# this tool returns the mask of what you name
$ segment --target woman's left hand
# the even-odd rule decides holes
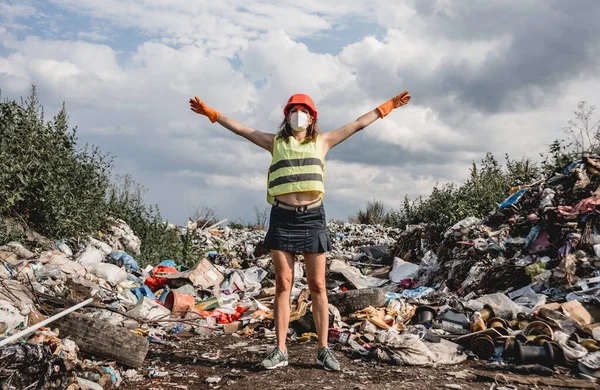
[[[386,116],[394,109],[402,106],[408,104],[411,98],[408,89],[376,108],[382,119]]]
[[[392,100],[394,109],[402,106],[408,104],[409,100],[410,101],[411,97],[408,90],[406,90],[400,94],[395,97],[390,100]]]

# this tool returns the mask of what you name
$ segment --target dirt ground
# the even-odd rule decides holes
[[[489,390],[498,374],[511,376],[507,371],[486,370],[484,362],[469,361],[460,365],[431,368],[394,366],[349,357],[348,349],[335,352],[342,366],[342,372],[328,372],[316,366],[316,342],[293,342],[289,344],[290,364],[286,367],[270,371],[262,370],[258,365],[265,353],[266,347],[273,344],[274,340],[243,338],[227,335],[207,339],[197,337],[175,342],[170,345],[152,344],[143,367],[137,370],[140,375],[135,382],[129,382],[121,388],[125,390],[232,389],[301,389],[305,390],[318,389],[436,389],[453,388]],[[518,389],[555,389],[563,387],[515,383],[510,383]],[[164,377],[150,379],[148,373],[152,369],[163,373]],[[573,381],[572,375],[557,375],[551,379]],[[548,378],[529,375],[526,380],[548,381]],[[211,379],[221,378],[218,382],[209,383]],[[582,384],[574,387],[571,381],[571,388],[581,388]],[[591,382],[584,382],[586,386],[591,386]],[[506,383],[498,376],[500,383]]]

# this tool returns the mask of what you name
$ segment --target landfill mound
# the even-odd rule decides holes
[[[485,362],[485,369],[504,372],[520,384],[512,373],[548,377],[535,383],[580,388],[594,388],[600,373],[600,312],[597,305],[600,288],[600,236],[597,219],[600,196],[600,156],[587,156],[547,179],[512,189],[507,198],[485,219],[470,217],[443,231],[436,225],[410,225],[405,229],[344,223],[327,223],[334,249],[327,254],[327,286],[330,305],[329,342],[354,361],[374,361],[392,366],[449,366],[471,361]],[[86,240],[55,242],[29,231],[24,242],[11,242],[0,248],[0,330],[0,387],[10,389],[106,389],[146,380],[161,381],[169,375],[157,365],[148,369],[147,356],[153,345],[176,347],[181,340],[211,338],[225,334],[273,343],[274,329],[272,306],[275,292],[274,271],[269,253],[262,248],[265,231],[228,228],[222,222],[203,228],[191,223],[184,227],[170,226],[183,235],[193,234],[192,243],[205,254],[191,269],[164,258],[156,265],[141,269],[135,259],[143,245],[124,221],[116,220],[108,230]],[[295,267],[288,338],[291,343],[311,343],[317,339],[302,256],[298,256]],[[217,376],[199,379],[216,388],[224,384]],[[197,343],[202,359],[219,360],[209,351],[202,351],[202,343]]]

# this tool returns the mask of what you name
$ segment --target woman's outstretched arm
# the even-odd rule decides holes
[[[233,119],[223,115],[208,106],[196,97],[189,101],[191,110],[196,113],[207,116],[212,123],[217,122],[221,125],[234,133],[243,137],[266,150],[272,153],[273,146],[274,134],[264,133],[252,128],[246,126]]]
[[[408,90],[386,102],[375,109],[363,115],[354,121],[347,124],[336,130],[324,133],[322,134],[324,145],[324,153],[345,140],[352,135],[368,126],[380,117],[382,118],[389,114],[392,110],[408,103],[411,97]]]

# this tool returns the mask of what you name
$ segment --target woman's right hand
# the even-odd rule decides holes
[[[190,109],[195,113],[207,116],[212,123],[216,122],[219,118],[219,112],[215,110],[208,106],[204,103],[196,96],[189,100],[190,105]]]

